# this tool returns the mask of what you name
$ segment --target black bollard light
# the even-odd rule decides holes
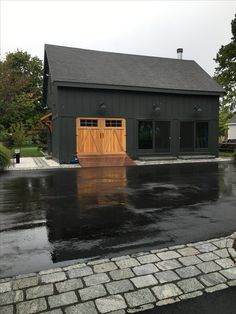
[[[18,149],[16,149],[15,152],[16,163],[19,164],[20,162],[20,150]]]

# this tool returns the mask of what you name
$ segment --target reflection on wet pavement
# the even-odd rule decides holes
[[[92,258],[103,256],[122,255],[128,253],[148,250],[155,247],[160,247],[197,241],[226,235],[235,230],[236,210],[236,165],[232,163],[208,163],[206,164],[166,165],[161,166],[94,168],[53,170],[38,172],[9,172],[0,174],[0,277],[44,269],[60,265],[70,260]]]

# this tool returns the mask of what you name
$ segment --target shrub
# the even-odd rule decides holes
[[[236,151],[235,149],[232,155],[233,159],[236,160]]]
[[[25,143],[27,139],[24,126],[22,123],[17,123],[11,127],[12,135],[13,142],[15,147],[21,148]]]
[[[11,158],[10,150],[9,150],[4,146],[1,144],[0,145],[0,169],[2,169],[10,165],[10,156]]]

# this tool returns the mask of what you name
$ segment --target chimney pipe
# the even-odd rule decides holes
[[[183,59],[183,48],[178,48],[177,51],[177,58],[181,60]]]

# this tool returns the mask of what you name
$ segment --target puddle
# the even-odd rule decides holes
[[[24,273],[32,272],[63,265],[69,261],[89,259],[100,256],[112,256],[148,250],[153,248],[198,241],[226,235],[235,230],[236,210],[236,165],[232,163],[199,163],[194,165],[190,164],[130,167],[124,168],[118,167],[91,169],[64,169],[44,171],[10,172],[0,175],[0,277],[4,277]]]

